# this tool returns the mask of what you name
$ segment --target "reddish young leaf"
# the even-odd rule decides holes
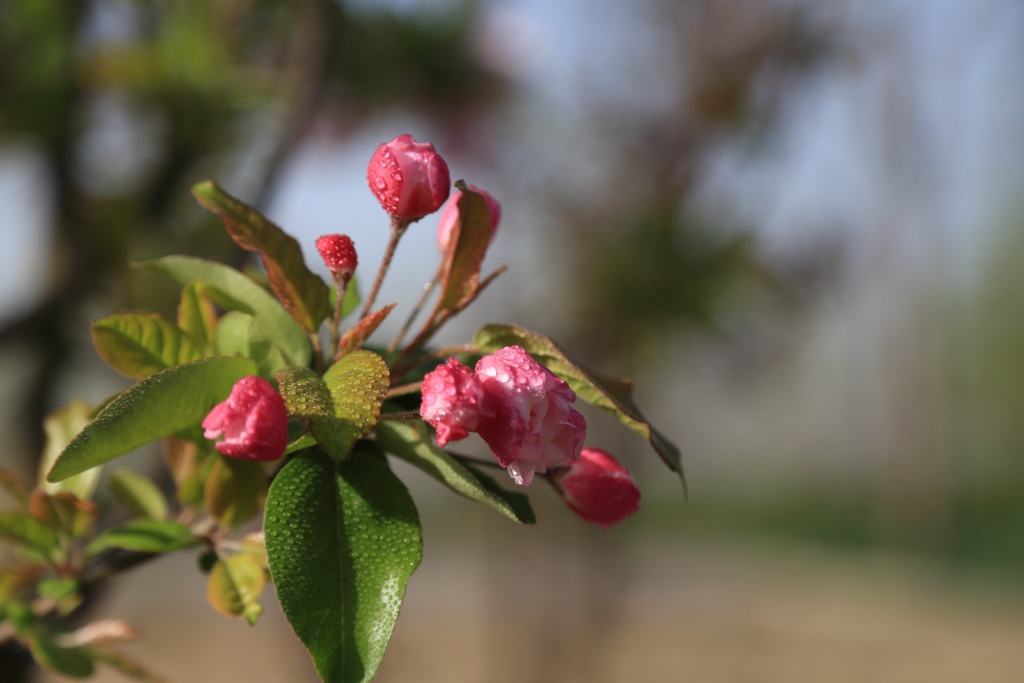
[[[339,359],[349,353],[361,347],[394,308],[397,304],[393,303],[377,311],[368,315],[361,320],[351,329],[345,332],[339,341],[338,348],[335,359]]]
[[[29,491],[22,485],[14,474],[6,469],[0,467],[0,486],[18,503],[24,506],[28,504],[29,496]]]
[[[82,500],[70,493],[50,494],[43,490],[39,489],[32,492],[29,503],[29,511],[32,516],[51,527],[75,538],[87,535],[91,529],[93,523],[99,514],[99,509],[94,503]]]
[[[481,267],[492,236],[490,210],[483,196],[467,187],[462,180],[455,184],[462,192],[458,202],[459,219],[451,229],[443,262],[440,280],[442,293],[437,304],[437,310],[448,309],[457,309],[472,300],[479,290]]]
[[[312,273],[305,264],[299,243],[256,210],[226,192],[214,181],[204,181],[192,186],[192,193],[201,205],[222,218],[227,232],[241,248],[260,253],[272,288],[276,296],[295,321],[308,333],[314,333],[329,311],[329,291],[322,279]]]

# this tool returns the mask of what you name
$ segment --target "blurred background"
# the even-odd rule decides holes
[[[452,495],[407,468],[398,468],[420,506],[426,547],[378,680],[385,681],[1017,681],[1024,666],[1024,268],[1024,6],[1014,0],[669,0],[449,1],[385,0],[6,0],[0,14],[0,466],[34,478],[45,415],[77,397],[96,402],[128,384],[100,362],[89,339],[88,322],[125,309],[173,310],[176,288],[126,267],[128,258],[184,252],[243,265],[248,261],[187,193],[191,183],[209,177],[262,210],[299,239],[312,262],[317,235],[341,231],[353,236],[368,278],[387,240],[387,220],[365,185],[365,166],[376,145],[404,132],[435,143],[453,174],[490,191],[504,204],[503,221],[488,262],[510,271],[438,341],[456,343],[487,322],[510,321],[553,336],[585,363],[634,379],[646,415],[683,449],[690,498],[639,438],[591,410],[588,444],[610,450],[635,471],[644,496],[640,513],[610,531],[585,526],[542,486],[531,491],[540,523],[524,529]],[[182,556],[151,564],[120,580],[90,614],[132,620],[144,638],[124,650],[172,681],[315,681],[315,673],[267,591],[267,614],[256,628],[225,620],[206,606],[195,558]],[[434,216],[409,229],[379,301],[401,303],[386,342],[435,270]],[[0,680],[53,681],[3,652]],[[157,454],[143,451],[129,462],[154,473]],[[95,680],[122,680],[105,670]]]

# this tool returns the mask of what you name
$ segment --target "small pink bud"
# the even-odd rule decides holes
[[[387,213],[398,220],[415,221],[439,209],[449,196],[451,183],[448,166],[430,142],[418,143],[409,134],[403,134],[388,143],[379,146],[370,160],[367,173],[369,187]]]
[[[568,506],[585,521],[608,527],[620,522],[637,511],[641,494],[630,472],[605,451],[592,448],[583,448],[578,460],[552,471],[551,480]]]
[[[454,358],[449,358],[445,365],[440,365],[424,377],[421,388],[422,398],[420,412],[423,419],[436,428],[438,445],[442,448],[450,442],[465,439],[470,431],[476,431],[481,419],[493,418],[493,413],[482,385],[471,369]]]
[[[216,444],[217,450],[224,455],[235,458],[266,462],[280,458],[286,449],[288,440],[287,423],[288,419],[287,410],[281,397],[269,382],[258,376],[246,376],[237,382],[226,400],[214,407],[202,422],[206,439],[214,439],[223,436]]]
[[[316,241],[316,247],[328,269],[336,276],[350,278],[356,269],[358,261],[353,241],[346,235],[334,234],[320,236]]]
[[[456,190],[452,194],[441,215],[437,235],[437,242],[442,253],[446,252],[452,229],[459,219],[458,202],[462,195],[462,191]],[[482,195],[490,211],[491,235],[492,240],[497,230],[501,215],[501,207],[498,201],[487,192],[472,185],[467,185],[470,189]]]

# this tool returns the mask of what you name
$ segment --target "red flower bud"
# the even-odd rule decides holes
[[[320,236],[316,242],[316,247],[326,265],[334,276],[351,277],[357,267],[358,261],[353,242],[347,235],[333,234]]]
[[[452,229],[459,218],[458,201],[462,195],[462,191],[456,190],[451,196],[441,215],[438,227],[437,240],[440,250],[446,253]],[[474,186],[468,185],[470,189],[482,195],[490,211],[491,227],[491,239],[496,232],[501,215],[501,205],[489,193]]]
[[[270,383],[258,376],[247,376],[237,382],[226,400],[214,407],[202,422],[206,439],[214,439],[223,436],[216,444],[217,450],[224,455],[235,458],[266,462],[280,458],[286,449],[288,438],[287,428],[288,414],[283,400]]]
[[[584,447],[578,459],[552,471],[551,480],[568,506],[585,521],[607,527],[618,523],[638,510],[641,495],[630,472],[605,451]]]
[[[377,148],[368,166],[367,179],[370,188],[386,212],[396,219],[415,221],[439,209],[449,196],[451,183],[448,166],[431,143],[417,143],[409,134],[403,134]]]

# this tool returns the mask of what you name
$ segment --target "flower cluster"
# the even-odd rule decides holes
[[[481,359],[473,372],[453,358],[429,374],[423,380],[421,416],[437,429],[439,443],[442,447],[450,441],[465,438],[470,431],[477,432],[488,445],[498,462],[519,485],[530,485],[535,473],[544,473],[549,468],[579,457],[585,436],[586,423],[583,417],[573,406],[576,396],[566,383],[541,365],[519,346],[509,346]]]
[[[343,646],[352,638],[387,644],[409,578],[422,559],[422,533],[412,497],[385,458],[398,458],[436,478],[455,492],[524,525],[537,521],[526,495],[496,484],[481,468],[504,469],[520,487],[542,478],[583,521],[607,527],[636,513],[641,495],[631,473],[607,452],[584,446],[587,424],[575,404],[578,396],[647,436],[651,446],[671,469],[681,473],[680,453],[641,416],[632,401],[628,383],[581,370],[551,339],[516,325],[492,323],[475,332],[472,343],[451,348],[478,360],[473,368],[428,347],[443,325],[467,308],[506,268],[482,272],[501,217],[502,207],[488,192],[459,180],[452,193],[448,166],[432,145],[403,134],[377,148],[367,168],[367,183],[389,216],[390,235],[374,279],[355,279],[360,257],[347,234],[322,234],[314,245],[331,276],[325,279],[308,267],[300,244],[255,209],[208,180],[191,187],[200,204],[222,218],[228,234],[242,249],[259,253],[266,275],[249,274],[206,260],[181,256],[148,260],[145,265],[184,284],[176,321],[153,314],[120,313],[93,324],[93,338],[101,357],[121,373],[140,380],[94,413],[86,404],[74,404],[49,418],[62,429],[48,430],[46,485],[29,493],[0,470],[0,481],[23,510],[1,516],[32,533],[1,533],[0,541],[16,543],[15,568],[0,567],[0,632],[26,646],[44,664],[79,679],[112,655],[97,648],[60,643],[97,625],[69,633],[66,622],[83,598],[75,588],[166,552],[201,547],[209,603],[218,613],[254,624],[263,610],[258,598],[267,580],[274,582],[282,610],[325,681],[374,678],[384,647],[369,653]],[[401,238],[414,222],[439,210],[437,271],[388,345],[369,343],[399,304],[373,307]],[[110,493],[134,515],[114,533],[92,529],[100,509],[90,500],[102,465],[141,445],[166,438],[167,468],[178,489],[171,509],[159,486],[141,475],[117,472],[110,479]],[[480,459],[443,450],[475,432],[489,447],[493,458]],[[263,511],[262,532],[238,538],[235,532]],[[435,429],[437,448],[423,437]],[[310,604],[323,613],[309,619]]]
[[[629,472],[604,451],[583,448],[587,422],[574,406],[576,395],[566,382],[536,361],[526,350],[513,344],[481,358],[473,370],[452,357],[422,379],[420,417],[435,428],[439,448],[477,433],[516,483],[527,487],[537,474],[546,474],[570,508],[586,520],[603,525],[614,524],[636,511],[640,494]],[[439,209],[449,194],[448,166],[430,143],[417,143],[410,135],[401,135],[377,148],[368,167],[368,183],[386,211],[404,225]],[[268,461],[281,457],[286,447],[288,413],[273,385],[258,377],[246,377],[236,385],[228,399],[214,408],[203,423],[207,438],[222,439],[215,445],[220,452],[231,457]],[[348,235],[321,235],[315,246],[341,289],[347,284],[358,263],[355,247]],[[440,249],[447,252],[452,232],[460,220],[458,202],[463,192],[455,191],[440,217],[437,238]],[[490,194],[469,184],[466,188],[482,195],[489,211],[492,238],[500,222],[501,206]]]

